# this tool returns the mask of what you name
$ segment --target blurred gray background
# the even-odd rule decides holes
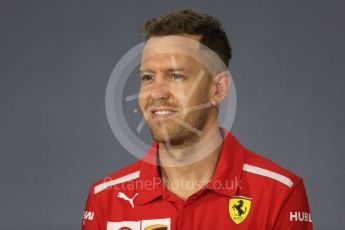
[[[190,7],[216,16],[224,25],[233,46],[231,69],[235,79],[238,99],[238,109],[232,131],[245,146],[260,154],[270,158],[304,178],[309,198],[315,229],[345,229],[344,209],[345,205],[344,164],[345,70],[344,66],[345,40],[345,1],[205,1],[133,1],[47,0],[35,1],[0,0],[0,138],[0,229],[79,229],[87,192],[91,183],[135,160],[115,138],[108,124],[105,111],[105,87],[115,65],[128,50],[141,41],[138,30],[147,18],[160,15],[170,10]]]

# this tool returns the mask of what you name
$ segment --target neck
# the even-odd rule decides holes
[[[218,124],[216,124],[213,129],[204,130],[203,135],[199,140],[190,147],[186,148],[171,148],[163,143],[159,143],[159,158],[161,166],[161,176],[167,187],[171,191],[175,193],[183,199],[186,199],[190,195],[199,190],[209,181],[210,181],[214,173],[218,160],[221,148],[221,146],[223,139]],[[170,186],[174,184],[174,188]],[[186,184],[186,187],[182,186]]]

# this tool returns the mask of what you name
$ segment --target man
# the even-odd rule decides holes
[[[231,55],[231,49],[225,33],[218,21],[213,17],[190,10],[181,10],[147,21],[144,28],[146,40],[140,67],[141,88],[139,94],[139,106],[153,137],[154,142],[143,158],[97,182],[91,187],[85,209],[82,227],[83,230],[100,229],[275,229],[312,229],[312,220],[302,179],[269,160],[258,155],[243,147],[229,131],[219,126],[218,119],[219,107],[229,91],[231,83],[230,73],[226,71]],[[215,64],[217,58],[223,62],[224,66]]]

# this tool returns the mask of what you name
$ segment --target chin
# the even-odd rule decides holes
[[[168,144],[168,141],[167,143],[166,138],[164,134],[160,131],[157,130],[160,128],[155,128],[157,129],[150,129],[152,137],[155,141],[162,143],[164,143]],[[171,135],[168,130],[168,137],[170,144],[174,143],[176,138],[172,135]]]
[[[151,133],[154,140],[160,143],[164,143],[164,144],[177,147],[177,146],[181,147],[184,146],[188,146],[192,143],[194,143],[198,140],[198,136],[191,133],[188,135],[183,135],[183,132],[178,133],[174,135],[173,134],[169,134],[169,142],[167,142],[164,135],[160,133],[157,132],[157,130],[153,132],[151,132]]]

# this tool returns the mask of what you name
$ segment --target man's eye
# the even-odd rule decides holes
[[[146,81],[151,80],[154,78],[150,75],[143,75],[141,78],[142,81]]]
[[[169,76],[173,79],[176,80],[183,80],[184,78],[184,76],[180,74],[173,73]]]

